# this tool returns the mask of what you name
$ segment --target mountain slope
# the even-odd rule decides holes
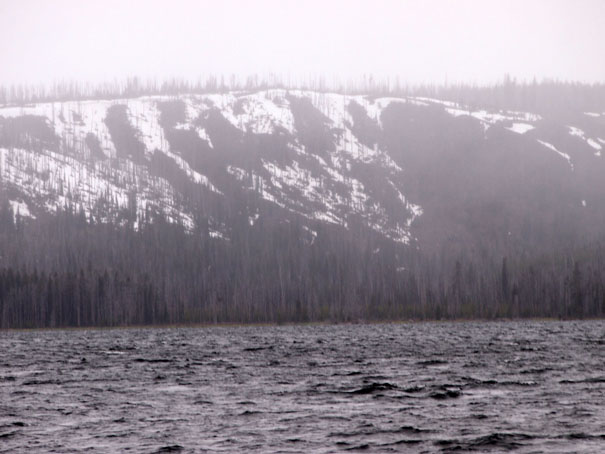
[[[279,89],[263,91],[60,102],[0,108],[0,327],[70,326],[233,321],[238,322],[518,316],[602,316],[605,312],[605,196],[604,161],[605,113],[575,111],[530,113],[465,106],[430,98],[357,96]]]
[[[559,241],[562,236],[594,235],[605,212],[602,149],[605,145],[605,115],[592,112],[572,114],[566,123],[533,113],[470,108],[445,101],[421,97],[381,98],[277,89],[249,93],[243,92],[52,103],[0,108],[0,180],[18,214],[34,217],[39,213],[68,207],[98,221],[137,224],[160,214],[190,230],[203,225],[211,236],[227,240],[242,217],[251,228],[259,218],[299,217],[307,232],[316,235],[316,225],[325,224],[377,234],[394,242],[427,248],[454,243],[463,248],[484,240],[503,246],[512,241],[521,245]]]

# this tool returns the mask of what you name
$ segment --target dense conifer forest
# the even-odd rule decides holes
[[[395,253],[372,254],[372,245],[353,235],[343,236],[342,232],[323,232],[322,240],[310,246],[298,238],[290,224],[275,228],[270,236],[256,237],[242,235],[225,244],[198,231],[190,235],[180,226],[156,220],[136,231],[131,228],[91,223],[83,216],[68,211],[30,223],[14,217],[10,207],[4,203],[1,213],[0,247],[3,265],[0,271],[0,326],[14,328],[205,323],[309,322],[314,321],[347,322],[386,320],[477,318],[485,319],[523,317],[583,318],[605,316],[605,241],[570,250],[564,248],[536,257],[505,257],[498,263],[485,263],[474,257],[461,255],[424,257],[422,253],[405,251],[407,267],[395,267]]]

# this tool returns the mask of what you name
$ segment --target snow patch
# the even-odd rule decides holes
[[[523,122],[518,124],[524,126],[516,126],[514,125],[506,129],[522,134],[535,127],[527,123],[540,121],[542,117],[540,115],[528,112],[512,111],[501,110],[497,112],[492,112],[485,110],[473,110],[468,106],[464,106],[454,102],[424,97],[416,97],[415,100],[431,104],[441,105],[447,113],[455,117],[464,116],[469,116],[476,119],[481,123],[485,130],[494,125],[503,122],[508,122],[512,121]]]
[[[227,240],[228,240],[228,237],[222,232],[218,230],[210,229],[209,230],[209,236],[216,239]]]
[[[571,161],[571,159],[569,155],[560,151],[553,145],[547,142],[540,140],[538,140],[539,143],[555,152],[560,156],[566,159],[572,170],[573,172],[574,168],[574,167]]]
[[[144,218],[148,208],[155,208],[163,212],[169,222],[182,222],[186,228],[193,228],[192,216],[174,202],[175,194],[171,185],[164,179],[151,176],[144,167],[125,160],[107,161],[90,161],[82,162],[74,157],[49,150],[34,151],[16,148],[8,149],[2,148],[0,152],[1,159],[0,178],[4,183],[17,187],[42,208],[50,212],[70,208],[77,212],[81,210],[88,216],[94,215],[97,220],[108,221],[115,219],[120,212],[130,212],[138,217]]]
[[[130,99],[126,101],[128,119],[137,132],[138,139],[145,145],[147,154],[150,155],[156,150],[164,150],[168,145],[164,138],[163,129],[159,123],[160,113],[156,106],[157,101],[153,98],[139,98],[137,99]]]
[[[513,123],[511,126],[506,128],[507,129],[518,134],[524,134],[531,130],[535,129],[535,126],[525,123]]]
[[[167,149],[161,149],[160,152],[171,158],[184,173],[192,180],[197,184],[203,185],[209,189],[216,194],[223,195],[221,191],[214,186],[206,176],[192,169],[188,163],[182,158],[176,154]]]
[[[571,135],[578,137],[582,140],[588,145],[596,151],[594,156],[601,156],[601,152],[602,148],[600,144],[596,141],[591,138],[587,138],[587,137],[584,131],[576,127],[572,126],[568,126]],[[596,139],[600,141],[600,139]]]
[[[17,216],[26,217],[35,219],[35,217],[30,211],[28,205],[24,202],[14,200],[10,200],[9,203],[12,209],[15,220]]]
[[[89,133],[95,135],[99,141],[102,150],[106,157],[114,158],[117,154],[107,127],[104,120],[108,109],[115,101],[91,100],[85,101],[54,102],[37,104],[21,107],[0,108],[0,116],[7,117],[17,117],[25,115],[41,116],[45,118],[47,123],[54,131],[56,136],[60,139],[62,147],[73,150],[79,154],[88,155],[89,151],[85,141]]]
[[[285,90],[267,90],[247,95],[236,95],[232,93],[205,95],[197,97],[202,103],[198,104],[198,110],[207,110],[209,105],[219,109],[222,115],[234,126],[243,131],[258,134],[272,134],[280,130],[284,131],[290,134],[294,134],[294,119],[285,95]]]
[[[250,226],[254,226],[254,225],[259,218],[261,214],[257,213],[252,216],[249,216],[248,218],[249,224]]]

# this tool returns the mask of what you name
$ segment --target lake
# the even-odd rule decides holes
[[[158,452],[375,452],[446,453],[450,452],[593,453],[605,450],[605,321],[521,322],[472,322],[225,327],[23,331],[0,331],[0,452],[22,453],[37,452],[153,453]]]

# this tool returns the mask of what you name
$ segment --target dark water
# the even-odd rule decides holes
[[[339,326],[313,326],[0,332],[0,452],[337,452],[346,451],[387,452],[451,452],[592,453],[605,452],[605,322],[507,322],[503,323],[442,323]]]

